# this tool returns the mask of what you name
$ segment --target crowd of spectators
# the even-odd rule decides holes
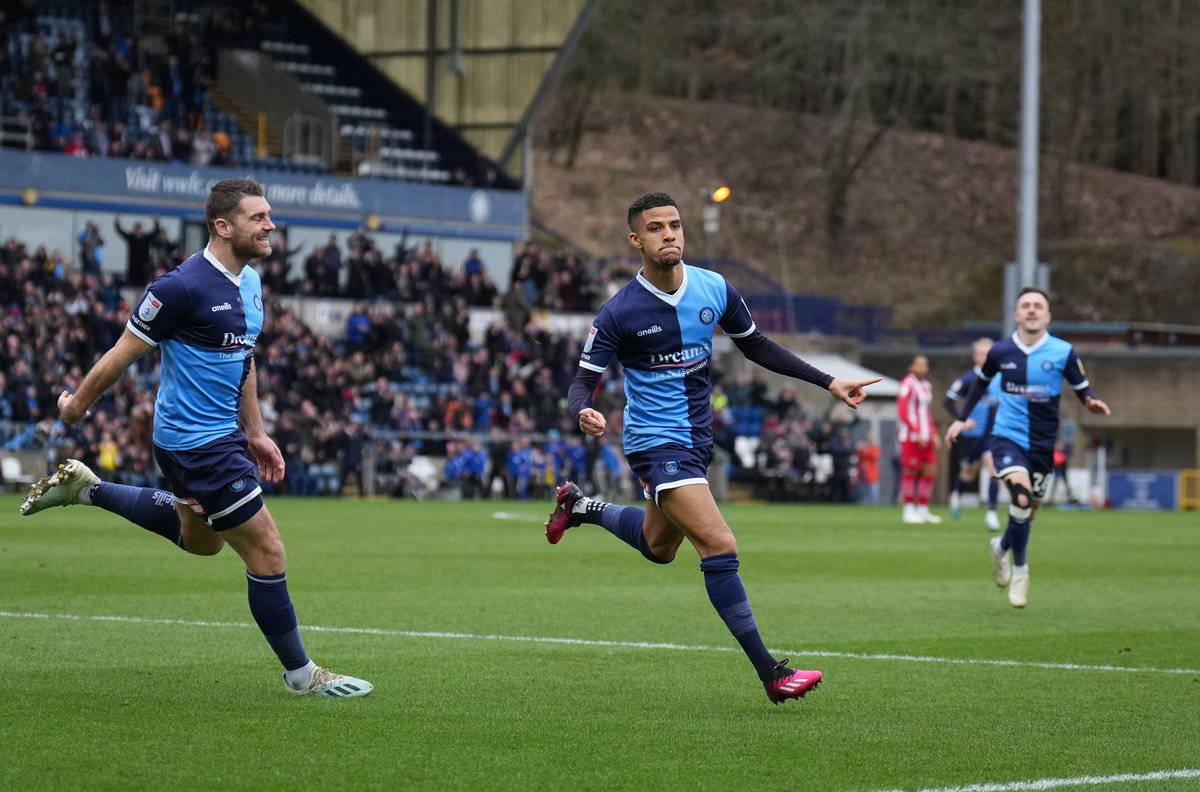
[[[209,91],[215,76],[217,46],[257,46],[273,17],[271,4],[258,0],[236,12],[218,7],[205,14],[180,17],[164,32],[134,29],[132,13],[124,3],[78,3],[72,9],[78,16],[47,15],[48,2],[25,0],[4,4],[0,16],[0,114],[27,122],[31,148],[79,157],[115,157],[204,165],[231,165],[246,141],[233,120],[214,111]]]
[[[621,372],[610,372],[601,385],[596,405],[609,416],[610,434],[601,440],[584,439],[567,416],[565,396],[576,367],[581,339],[549,331],[541,319],[551,311],[593,312],[634,273],[631,261],[601,262],[566,254],[552,255],[532,241],[519,247],[505,289],[497,289],[476,250],[459,265],[446,265],[431,245],[402,246],[385,259],[368,234],[355,233],[344,261],[336,236],[309,254],[303,278],[288,278],[286,242],[255,266],[263,273],[268,321],[255,349],[263,418],[285,457],[288,473],[281,492],[310,496],[373,492],[398,496],[506,497],[544,499],[566,477],[612,497],[631,498],[636,490],[619,448],[624,393]],[[142,486],[158,481],[149,438],[158,376],[157,351],[145,357],[93,408],[93,417],[71,428],[57,421],[56,398],[63,387],[73,387],[123,331],[133,293],[95,262],[104,249],[99,228],[87,223],[75,262],[42,246],[32,251],[13,237],[0,246],[0,303],[4,308],[0,357],[0,440],[10,448],[49,447],[48,459],[79,457],[109,478]],[[852,426],[813,415],[792,387],[771,392],[762,375],[725,377],[719,360],[713,364],[716,435],[736,472],[746,469],[818,498],[850,500],[857,460]],[[341,334],[321,335],[301,321],[292,293],[355,298]],[[130,249],[147,271],[143,283],[178,263],[180,252],[160,228],[142,229],[146,251]],[[486,329],[474,338],[469,326],[472,307],[496,308]],[[735,447],[738,435],[762,438],[748,459]],[[473,283],[489,284],[486,300]]]
[[[255,0],[243,3],[183,3],[169,21],[147,22],[129,3],[83,0],[15,0],[0,4],[0,145],[61,153],[73,157],[106,157],[218,167],[253,167],[304,173],[329,173],[332,163],[266,155],[259,147],[257,137],[237,115],[222,111],[212,99],[220,48],[258,50],[265,41],[287,41],[290,8],[281,0]],[[495,166],[481,159],[475,167],[459,163],[450,172],[428,167],[414,173],[380,166],[371,172],[386,178],[436,178],[430,174],[445,173],[447,181],[468,186],[494,186],[500,178]]]

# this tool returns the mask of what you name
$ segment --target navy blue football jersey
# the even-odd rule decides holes
[[[730,338],[748,337],[756,326],[739,292],[721,274],[680,263],[684,273],[680,288],[670,295],[658,289],[639,273],[603,306],[582,349],[579,366],[601,373],[616,359],[625,371],[624,448],[627,454],[674,442],[689,448],[712,445],[711,381],[709,367],[712,355],[712,340],[718,325]]]
[[[150,284],[127,324],[128,329],[147,343],[162,348],[162,376],[156,400],[153,435],[155,444],[169,450],[190,450],[237,431],[242,386],[250,367],[254,346],[264,323],[260,276],[248,265],[235,277],[205,248]]]

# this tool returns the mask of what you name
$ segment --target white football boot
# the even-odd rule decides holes
[[[80,460],[70,459],[59,465],[57,470],[35,482],[20,505],[20,514],[27,516],[51,507],[75,505],[80,503],[79,497],[85,488],[101,482],[100,478]]]
[[[1007,552],[1000,547],[1001,537],[993,537],[990,541],[990,548],[994,570],[994,577],[996,585],[1003,588],[1009,585],[1012,580],[1012,567]]]

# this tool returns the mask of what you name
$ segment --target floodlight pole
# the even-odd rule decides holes
[[[1019,277],[1018,287],[1035,283],[1037,256],[1039,117],[1039,104],[1041,1],[1037,0],[1024,0],[1023,61],[1021,89],[1022,103],[1020,138],[1020,167],[1018,217],[1017,261]],[[1016,307],[1015,302],[1005,305],[1004,325],[1008,333],[1012,331],[1012,317]]]

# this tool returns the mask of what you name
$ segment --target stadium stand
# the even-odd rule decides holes
[[[617,492],[633,492],[627,468],[610,447],[580,440],[576,428],[565,421],[563,398],[576,367],[579,339],[548,331],[538,318],[545,309],[593,312],[632,272],[632,263],[549,254],[532,241],[519,247],[508,286],[484,299],[473,289],[487,276],[486,265],[448,266],[426,245],[383,257],[367,234],[352,236],[346,261],[375,259],[384,265],[376,274],[386,286],[355,305],[338,335],[322,337],[302,322],[285,285],[295,287],[266,261],[260,263],[270,319],[256,351],[264,416],[287,461],[288,473],[281,492],[309,496],[367,493],[422,497],[443,493],[462,498],[498,494],[541,499],[563,478],[611,483]],[[11,237],[0,248],[0,442],[9,453],[38,451],[40,459],[81,458],[106,478],[137,485],[157,481],[148,435],[158,374],[157,354],[146,356],[95,408],[93,418],[69,428],[56,420],[58,388],[73,385],[121,333],[131,306],[111,274],[86,273],[56,251],[32,250]],[[777,497],[793,493],[826,497],[821,461],[830,427],[811,418],[793,391],[770,394],[761,381],[739,377],[723,383],[737,434],[761,439],[749,463],[734,454],[731,471]],[[618,371],[606,380],[597,405],[616,419],[624,405],[621,378]],[[494,318],[481,333],[470,332],[470,311],[491,309]],[[350,295],[350,267],[333,280],[336,296]],[[168,253],[153,251],[156,273],[170,267]],[[723,378],[719,361],[712,370],[719,383]]]
[[[109,156],[317,175],[334,172],[357,176],[516,189],[517,185],[437,119],[426,119],[423,107],[400,90],[295,3],[175,2],[173,15],[144,13],[156,4],[141,4],[138,16],[128,4],[86,2],[82,0],[31,0],[7,5],[0,19],[0,147],[61,152],[74,156]],[[256,108],[239,106],[222,88],[218,53],[223,49],[259,50],[337,118],[332,131],[339,138],[328,159],[301,152],[284,150],[282,129],[261,129]]]

